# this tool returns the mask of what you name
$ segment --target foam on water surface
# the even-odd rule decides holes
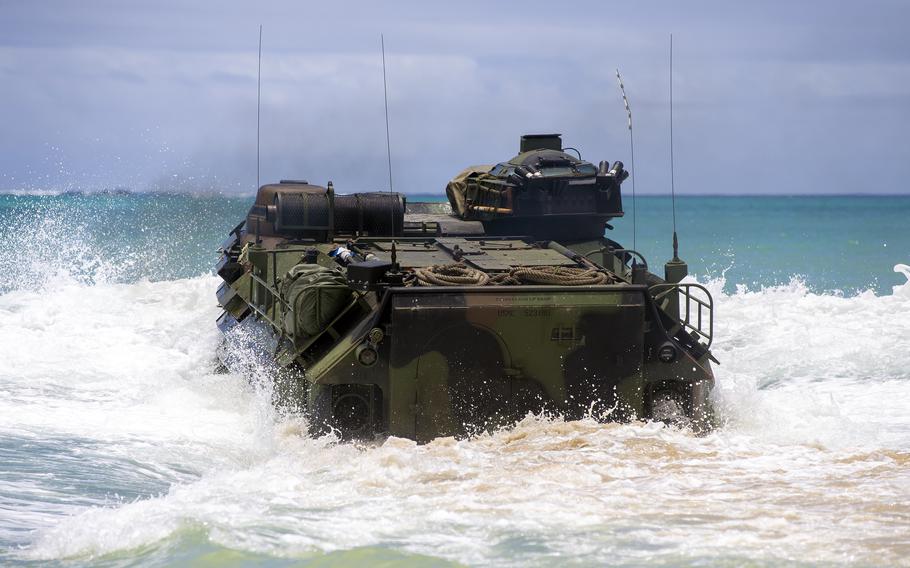
[[[466,440],[441,439],[421,446],[397,437],[366,445],[339,444],[332,438],[308,439],[304,419],[275,411],[266,382],[213,373],[213,356],[219,337],[213,322],[219,313],[212,294],[219,280],[213,276],[157,281],[122,277],[137,264],[110,265],[100,259],[90,243],[74,241],[62,250],[85,253],[75,271],[51,251],[26,268],[41,277],[12,281],[0,298],[0,537],[1,563],[204,564],[210,562],[408,563],[420,566],[449,561],[481,565],[615,564],[631,565],[827,563],[869,565],[907,565],[910,553],[910,372],[905,355],[910,345],[910,283],[895,286],[890,294],[867,292],[850,295],[814,292],[802,281],[725,293],[723,280],[707,281],[716,301],[717,400],[722,426],[705,438],[656,424],[603,424],[530,416],[513,428]],[[894,267],[910,281],[910,266]]]
[[[162,544],[200,530],[213,545],[281,558],[370,546],[470,563],[515,565],[611,558],[618,564],[736,558],[901,564],[910,553],[910,424],[903,401],[910,392],[910,378],[902,354],[909,330],[910,286],[897,287],[892,295],[816,296],[800,284],[718,297],[718,399],[725,424],[704,439],[654,424],[607,425],[529,417],[514,428],[469,440],[444,439],[422,446],[396,438],[363,447],[304,437],[301,420],[275,415],[268,398],[235,375],[213,375],[211,360],[218,336],[211,322],[218,312],[211,298],[215,277],[179,281],[87,285],[63,280],[40,290],[18,290],[0,296],[0,344],[19,347],[6,353],[0,381],[0,428],[11,456],[35,455],[35,470],[3,474],[0,531],[12,558],[40,560],[100,558]]]

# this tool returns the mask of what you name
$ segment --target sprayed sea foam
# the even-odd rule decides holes
[[[57,249],[37,252],[19,275],[6,274],[0,300],[0,462],[0,543],[7,549],[2,562],[150,560],[199,559],[213,550],[235,550],[262,560],[311,557],[353,549],[364,550],[366,561],[387,550],[473,564],[522,565],[576,564],[659,565],[750,562],[770,565],[787,562],[907,565],[910,549],[910,426],[905,401],[910,394],[910,375],[905,354],[910,341],[910,266],[894,267],[909,280],[884,296],[866,292],[851,296],[814,292],[796,278],[787,285],[725,293],[722,279],[706,282],[716,300],[717,403],[722,427],[704,438],[653,423],[605,424],[530,416],[516,426],[467,440],[440,439],[422,446],[395,437],[365,445],[340,444],[332,437],[308,438],[304,419],[275,411],[267,381],[214,373],[213,356],[219,341],[214,276],[158,281],[123,277],[136,269],[130,258],[112,266],[90,242],[67,237]],[[48,218],[47,234],[79,230]]]

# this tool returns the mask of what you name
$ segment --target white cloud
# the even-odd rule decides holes
[[[499,5],[362,4],[345,2],[314,6],[285,3],[254,9],[238,4],[62,4],[42,12],[24,5],[5,6],[0,26],[0,100],[6,120],[0,138],[0,187],[23,183],[145,187],[176,174],[230,190],[250,190],[255,183],[256,23],[264,22],[262,133],[263,180],[302,176],[354,189],[384,188],[386,180],[379,32],[386,34],[393,159],[397,189],[440,192],[447,178],[466,164],[507,159],[524,131],[558,131],[594,161],[627,157],[627,131],[613,73],[622,68],[636,117],[636,148],[641,192],[663,192],[667,183],[667,33],[676,32],[677,151],[684,158],[681,191],[854,190],[859,180],[833,174],[845,152],[861,161],[877,160],[876,185],[888,189],[910,175],[910,167],[899,154],[910,109],[902,102],[910,90],[908,54],[894,50],[893,21],[899,20],[899,5],[880,6],[881,16],[841,6],[837,17],[820,16],[822,4],[791,6],[784,22],[773,5],[733,9],[722,3],[687,7],[672,2],[614,8],[585,2],[568,11],[542,3],[525,4],[521,10]],[[761,164],[770,161],[796,163],[777,184],[760,181]],[[696,163],[702,168],[687,180],[686,165]]]

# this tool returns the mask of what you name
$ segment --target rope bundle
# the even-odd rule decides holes
[[[435,265],[424,268],[415,269],[416,284],[420,286],[484,286],[490,281],[490,277],[484,272],[470,268],[461,263],[444,265]]]
[[[592,268],[560,267],[548,266],[544,267],[521,267],[513,269],[508,273],[511,278],[522,283],[544,284],[568,286],[599,285],[608,283],[611,279],[608,275]]]
[[[413,276],[407,285],[430,286],[467,286],[540,284],[548,285],[575,286],[608,284],[613,280],[605,273],[592,268],[546,266],[542,267],[522,267],[514,268],[509,271],[490,276],[482,271],[471,268],[462,263],[446,264],[414,269]]]

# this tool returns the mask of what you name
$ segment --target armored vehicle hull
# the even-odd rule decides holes
[[[668,263],[665,279],[648,272],[643,257],[602,236],[608,220],[622,215],[619,187],[625,175],[621,165],[595,167],[549,147],[533,147],[533,137],[512,168],[477,168],[482,176],[459,175],[449,187],[450,203],[412,203],[395,193],[336,195],[330,182],[325,188],[298,181],[263,186],[245,222],[236,228],[222,246],[219,326],[229,337],[235,329],[253,326],[264,332],[266,348],[274,363],[280,401],[303,409],[315,433],[332,429],[349,439],[385,434],[427,441],[440,436],[465,436],[507,425],[531,413],[547,412],[575,420],[587,416],[604,420],[658,419],[687,424],[700,433],[710,428],[713,379],[709,350],[713,320],[710,294],[700,286],[678,282],[685,273],[683,262]],[[524,164],[543,156],[538,162],[569,169],[555,173],[541,166],[525,173]]]

